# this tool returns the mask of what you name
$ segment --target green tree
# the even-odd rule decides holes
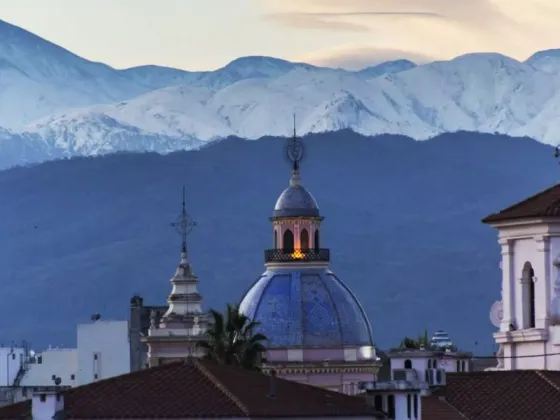
[[[210,312],[212,318],[204,340],[199,343],[199,346],[205,350],[205,358],[210,359],[222,364],[242,366],[247,369],[258,369],[264,353],[266,349],[263,343],[267,340],[267,337],[260,333],[256,333],[255,330],[259,323],[251,320],[246,316],[239,312],[239,307],[228,304],[224,314],[212,309]]]

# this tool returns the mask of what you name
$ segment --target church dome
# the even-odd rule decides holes
[[[293,184],[283,191],[279,197],[274,208],[273,217],[319,217],[319,209],[316,201],[309,191],[302,184]]]
[[[335,348],[373,346],[370,325],[363,309],[354,294],[329,269],[308,268],[297,271],[268,270],[257,280],[243,298],[240,305],[240,311],[253,320],[259,322],[258,331],[266,335],[268,339],[267,348]]]

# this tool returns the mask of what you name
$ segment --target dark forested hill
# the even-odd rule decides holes
[[[133,293],[141,293],[149,303],[164,303],[171,285],[167,282],[179,259],[179,239],[170,226],[180,210],[181,186],[186,185],[189,212],[199,224],[190,237],[191,262],[200,279],[206,306],[222,307],[226,301],[236,300],[263,270],[263,249],[271,245],[269,220],[276,198],[288,184],[290,169],[283,156],[284,139],[267,138],[257,141],[229,139],[203,149],[164,156],[153,154],[116,155],[45,163],[31,167],[0,171],[0,296],[2,307],[0,330],[3,341],[29,339],[37,348],[50,344],[74,344],[76,323],[87,321],[92,313],[99,312],[105,318],[127,318],[129,299]],[[494,230],[480,223],[482,217],[556,182],[560,169],[553,159],[551,148],[531,140],[470,133],[447,134],[422,143],[394,135],[366,138],[348,131],[306,137],[308,156],[302,167],[303,181],[316,198],[324,216],[324,243],[332,252],[332,269],[355,291],[371,319],[374,337],[381,347],[394,346],[403,335],[444,328],[459,345],[478,353],[491,351],[493,329],[488,319],[489,306],[500,297],[499,251]]]

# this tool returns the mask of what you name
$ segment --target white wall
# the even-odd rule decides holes
[[[128,331],[128,321],[105,321],[101,320],[88,324],[82,324],[78,325],[77,339],[78,350],[78,358],[77,385],[80,385],[130,372],[130,353]]]
[[[65,348],[59,349],[54,349],[49,349],[35,355],[35,362],[28,365],[28,369],[21,381],[20,386],[25,387],[54,386],[55,384],[52,378],[53,375],[61,378],[61,386],[76,386],[77,356],[77,350]]]
[[[23,362],[24,353],[24,349],[22,348],[0,347],[0,386],[11,386],[13,383],[17,375],[22,362]]]
[[[506,370],[523,369],[545,369],[560,370],[560,335],[559,326],[553,326],[555,307],[555,281],[560,278],[559,268],[553,263],[560,258],[560,223],[523,223],[499,226],[499,242],[501,246],[502,262],[502,290],[503,316],[500,326],[500,331],[494,335],[497,343],[502,345],[504,356],[502,360],[503,366]],[[521,281],[525,262],[530,262],[534,272],[535,304],[535,328],[529,328],[527,321],[527,302],[524,296],[524,285]],[[510,323],[514,326],[514,330],[510,332]]]

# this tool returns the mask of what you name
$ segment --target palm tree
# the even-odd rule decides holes
[[[222,364],[242,366],[247,369],[258,369],[262,355],[266,349],[262,342],[267,340],[266,336],[260,333],[255,333],[255,330],[259,323],[251,320],[246,316],[239,312],[239,308],[228,304],[225,313],[225,315],[215,310],[209,311],[213,319],[206,333],[206,339],[198,344],[206,351],[205,358],[210,359]]]

